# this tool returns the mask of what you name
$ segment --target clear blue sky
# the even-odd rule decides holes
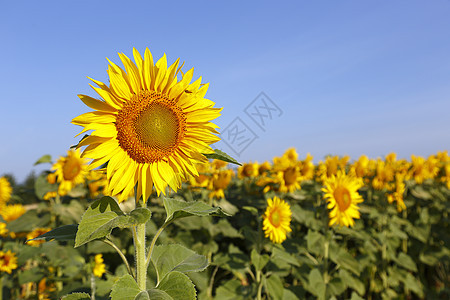
[[[309,151],[317,161],[327,154],[350,155],[353,159],[364,153],[373,158],[394,151],[401,157],[409,158],[411,154],[426,155],[450,148],[450,0],[422,1],[388,1],[330,0],[281,2],[267,1],[180,1],[5,1],[0,12],[1,60],[0,78],[1,92],[0,126],[2,138],[0,148],[0,174],[13,172],[20,181],[33,169],[33,164],[42,154],[51,154],[55,159],[79,140],[75,136],[81,128],[70,123],[72,118],[90,110],[78,99],[77,94],[95,95],[86,76],[107,82],[107,58],[119,63],[118,51],[131,56],[133,46],[142,52],[148,46],[157,59],[165,52],[170,62],[179,57],[186,62],[185,70],[195,66],[194,77],[202,76],[211,86],[206,96],[223,108],[223,115],[215,122],[224,129],[238,116],[259,137],[237,156],[222,141],[217,147],[237,157],[240,161],[269,160],[289,147],[296,147],[302,159]],[[244,109],[263,90],[284,113],[267,122],[264,132],[245,114]]]

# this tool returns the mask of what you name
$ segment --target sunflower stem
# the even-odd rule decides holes
[[[119,255],[122,259],[124,263],[126,266],[127,270],[130,275],[134,277],[134,275],[128,262],[125,256],[122,251],[118,248],[116,244],[114,244],[111,240],[107,239],[101,241],[109,245],[114,248]]]
[[[135,231],[135,234],[133,234],[136,254],[136,275],[137,283],[139,287],[142,291],[146,291],[147,268],[146,262],[145,243],[145,222],[144,224],[140,224],[134,227]]]

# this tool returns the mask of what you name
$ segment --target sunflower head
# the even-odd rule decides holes
[[[338,171],[336,175],[333,175],[325,181],[324,185],[325,187],[321,190],[325,193],[324,197],[328,203],[327,208],[330,209],[329,216],[330,219],[329,226],[336,224],[349,227],[354,225],[354,219],[360,219],[359,207],[356,205],[364,201],[360,194],[356,191],[364,185],[361,179],[346,174],[342,171]]]
[[[5,221],[8,222],[16,220],[18,218],[23,215],[26,211],[26,209],[20,204],[15,204],[11,205],[7,205],[1,208],[0,214]]]
[[[0,251],[0,272],[5,272],[9,274],[11,274],[12,270],[16,269],[18,267],[17,262],[17,258],[15,254],[9,250],[6,252]]]
[[[27,234],[26,239],[30,241],[27,242],[28,245],[36,247],[40,245],[45,242],[42,240],[31,240],[41,235],[50,231],[52,229],[50,228],[36,228],[31,232]]]
[[[101,278],[106,271],[106,265],[104,264],[104,260],[102,256],[102,254],[96,254],[94,260],[95,264],[93,270],[93,274],[98,277]]]
[[[179,60],[168,67],[165,55],[154,64],[151,52],[146,48],[144,59],[135,48],[133,52],[134,62],[123,54],[119,54],[125,69],[111,62],[108,69],[108,73],[110,82],[109,86],[101,82],[93,80],[97,87],[93,87],[102,99],[96,99],[83,95],[79,95],[80,99],[95,111],[78,116],[71,123],[85,127],[80,134],[93,129],[92,134],[81,141],[78,146],[88,146],[81,156],[92,159],[90,170],[107,163],[108,193],[124,201],[137,185],[137,200],[142,196],[146,202],[154,187],[158,194],[165,194],[167,186],[175,191],[181,187],[181,181],[198,175],[195,164],[208,161],[203,154],[214,153],[210,145],[220,140],[217,136],[216,125],[210,122],[219,116],[221,109],[214,107],[214,102],[204,98],[209,85],[201,83],[201,77],[192,83],[193,69],[183,74],[179,65]]]
[[[61,196],[65,195],[77,185],[84,183],[87,172],[87,166],[88,160],[81,157],[80,149],[74,150],[69,150],[66,157],[60,157],[56,163],[52,166],[52,170],[55,170],[54,175],[50,174],[46,177],[50,184],[55,181],[55,177],[58,184],[59,182],[58,192]]]
[[[267,203],[267,207],[265,213],[263,217],[263,229],[265,233],[265,237],[269,237],[270,240],[275,243],[282,243],[286,238],[286,233],[293,231],[290,227],[291,217],[292,213],[289,204],[279,198],[275,196],[273,199],[268,198]]]

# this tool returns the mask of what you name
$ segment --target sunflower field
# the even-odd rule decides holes
[[[93,80],[99,99],[79,94],[81,101],[93,110],[73,119],[71,123],[83,127],[81,141],[57,160],[46,154],[35,162],[49,167],[39,175],[31,174],[23,184],[16,183],[13,176],[6,174],[0,178],[0,299],[234,299],[450,299],[450,232],[449,228],[450,192],[450,157],[445,150],[425,158],[412,155],[410,160],[400,159],[393,152],[382,158],[328,156],[315,164],[311,154],[301,156],[292,148],[267,162],[239,162],[211,145],[220,140],[214,121],[222,110],[205,97],[208,86],[199,79],[191,83],[194,69],[183,72],[178,60],[168,67],[165,55],[155,63],[149,49],[142,56],[134,49],[134,61],[119,53],[124,69],[111,62],[108,69],[109,85]]]

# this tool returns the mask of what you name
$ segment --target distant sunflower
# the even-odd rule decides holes
[[[16,220],[18,218],[23,215],[26,211],[26,209],[20,204],[15,204],[13,205],[7,205],[3,207],[0,211],[0,214],[5,221],[8,222]]]
[[[225,197],[224,191],[228,186],[231,180],[234,175],[234,171],[231,169],[228,169],[224,170],[218,171],[213,174],[211,179],[210,181],[209,188],[211,191],[209,195],[209,199],[214,197],[220,199]]]
[[[11,274],[12,270],[16,269],[18,267],[17,263],[17,259],[16,255],[9,250],[6,252],[0,251],[0,272],[5,272],[9,274]]]
[[[362,180],[345,174],[343,171],[338,171],[336,175],[333,175],[324,182],[325,187],[321,190],[325,193],[324,197],[328,203],[327,208],[331,210],[329,213],[329,226],[336,224],[349,227],[354,225],[354,219],[360,219],[359,207],[356,205],[364,201],[357,191],[357,190],[363,186]]]
[[[65,195],[77,185],[84,183],[87,172],[87,168],[88,160],[80,156],[80,149],[74,150],[69,150],[66,157],[60,157],[56,163],[52,166],[52,170],[55,170],[55,174],[57,182],[59,183],[58,192],[61,196]],[[47,178],[50,183],[54,178],[50,174]]]
[[[10,184],[7,178],[5,177],[0,177],[0,208],[3,204],[4,205],[10,200],[12,192],[12,189]]]
[[[95,256],[95,264],[93,270],[93,274],[98,277],[101,278],[106,271],[106,265],[104,264],[104,260],[102,256],[102,254],[98,254],[96,255]]]
[[[203,154],[214,153],[210,145],[221,139],[215,135],[217,126],[209,121],[219,117],[221,109],[213,107],[215,103],[204,98],[209,85],[201,85],[201,77],[192,83],[193,68],[183,74],[182,79],[178,80],[177,75],[180,71],[178,60],[168,68],[165,54],[155,65],[150,52],[147,48],[143,59],[137,50],[133,49],[134,63],[124,54],[118,53],[126,70],[111,62],[108,69],[110,85],[91,79],[99,87],[93,87],[103,100],[99,100],[83,95],[79,95],[80,99],[94,111],[79,116],[73,119],[71,123],[85,127],[80,134],[93,129],[92,134],[81,141],[77,147],[88,146],[81,156],[92,159],[90,170],[107,163],[107,177],[109,181],[108,189],[111,195],[118,196],[119,201],[124,201],[137,184],[137,200],[142,196],[144,201],[148,199],[154,186],[158,194],[165,193],[167,185],[175,191],[181,187],[181,180],[198,175],[195,164],[208,161]]]
[[[265,237],[269,237],[272,242],[277,243],[282,243],[286,238],[286,233],[292,231],[290,227],[291,217],[292,213],[289,204],[279,198],[275,196],[273,199],[267,199],[268,206],[263,217],[263,229],[265,233]]]

